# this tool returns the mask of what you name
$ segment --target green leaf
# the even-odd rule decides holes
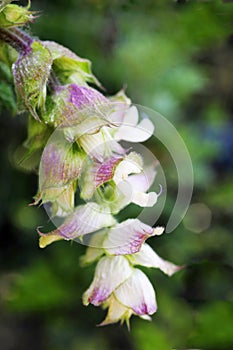
[[[2,108],[10,110],[13,114],[16,113],[17,107],[16,109],[16,104],[14,94],[10,85],[4,82],[1,82],[0,85],[0,109],[2,109]]]

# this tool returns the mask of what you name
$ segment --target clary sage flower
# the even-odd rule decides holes
[[[150,320],[150,316],[156,312],[157,306],[154,288],[145,274],[137,267],[158,268],[169,276],[182,268],[163,259],[144,241],[151,237],[161,235],[165,229],[159,226],[154,228],[144,223],[137,218],[129,218],[119,223],[116,215],[132,202],[142,208],[155,206],[161,192],[148,192],[156,176],[156,164],[152,162],[147,165],[142,155],[132,149],[133,144],[146,141],[152,136],[154,129],[152,121],[145,117],[140,119],[138,111],[123,90],[113,96],[105,96],[100,90],[102,86],[91,71],[91,61],[78,56],[68,49],[54,42],[35,39],[16,27],[34,20],[33,13],[27,8],[10,4],[11,0],[5,0],[0,3],[0,39],[6,44],[1,49],[0,57],[9,57],[8,64],[12,72],[18,107],[18,112],[27,111],[29,116],[28,137],[25,143],[27,157],[36,153],[41,161],[35,162],[39,175],[39,186],[34,204],[43,203],[51,203],[50,217],[60,217],[63,222],[51,232],[43,233],[38,229],[40,247],[43,248],[56,241],[63,240],[69,241],[77,240],[88,245],[86,253],[81,259],[82,264],[97,263],[93,281],[82,297],[84,305],[91,304],[109,309],[107,315],[101,325],[126,321],[128,325],[131,315],[137,315],[146,320]],[[78,189],[79,199],[84,204],[76,205],[75,198]],[[122,145],[122,141],[128,142],[128,146]],[[96,85],[99,90],[88,84]],[[15,50],[8,50],[10,46]]]
[[[88,289],[83,296],[83,301],[85,305],[92,304],[96,306],[102,305],[103,308],[108,308],[108,313],[106,319],[99,325],[104,325],[120,321],[129,323],[129,318],[134,314],[150,321],[150,316],[156,312],[157,308],[155,293],[151,283],[144,273],[140,269],[133,267],[136,265],[158,268],[166,274],[170,276],[182,268],[160,258],[153,250],[150,246],[145,243],[141,246],[140,252],[128,255],[109,255],[101,258],[97,265],[93,281]],[[92,254],[95,259],[97,248],[89,248],[85,257],[83,257],[83,262],[90,262]],[[164,230],[158,229],[160,233]]]

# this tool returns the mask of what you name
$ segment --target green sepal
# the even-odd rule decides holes
[[[40,149],[44,148],[49,138],[53,131],[53,128],[44,123],[39,123],[31,116],[29,116],[28,125],[28,135],[26,141],[24,142],[24,146],[30,150],[32,152],[38,149]]]
[[[6,6],[12,2],[14,0],[1,0],[0,7],[0,12],[2,12]]]
[[[66,84],[73,83],[79,85],[86,85],[86,83],[92,83],[100,87],[101,85],[97,78],[93,75],[91,67],[91,61],[87,59],[82,58],[78,56],[70,50],[60,45],[55,42],[49,41],[44,41],[43,43],[50,51],[52,55],[53,59],[53,68],[55,72],[62,84]]]
[[[16,91],[18,99],[18,107],[19,111],[29,110],[32,115],[35,119],[40,120],[40,115],[45,112],[45,103],[47,91],[46,85],[51,71],[52,61],[52,57],[48,49],[44,47],[42,43],[38,41],[34,41],[29,49],[28,53],[20,57],[17,61],[13,66],[13,71]]]
[[[23,145],[18,148],[14,155],[14,162],[22,169],[28,171],[37,170],[39,165],[40,160],[43,148],[44,148],[49,138],[54,129],[43,123],[39,123],[29,114],[28,127],[28,133],[27,138],[24,142]]]

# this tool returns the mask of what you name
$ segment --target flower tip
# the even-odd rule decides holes
[[[179,266],[180,265],[175,265],[171,264],[174,265],[168,269],[167,268],[166,274],[170,277],[174,274],[180,271],[181,270],[182,270],[187,266],[183,265]]]
[[[158,236],[162,235],[164,231],[164,227],[163,227],[157,226],[159,227],[154,228],[153,233],[153,235],[157,235]]]
[[[86,294],[87,293],[84,293],[82,299],[82,301],[84,306],[88,306],[89,304],[89,299]]]
[[[40,236],[39,241],[39,246],[40,248],[44,248],[52,243],[56,241],[61,240],[64,238],[60,236],[55,234],[46,234],[42,233],[39,229],[43,226],[41,226],[36,228],[37,232]]]
[[[177,268],[175,272],[181,271],[182,270],[186,268],[186,265],[179,265],[181,266],[177,266]]]
[[[33,206],[38,205],[38,204],[42,199],[42,195],[41,194],[37,194],[33,197],[34,201],[34,202],[28,204],[29,206]]]
[[[43,228],[43,226],[38,226],[36,229],[37,233],[41,236],[45,234],[40,231],[40,228]]]

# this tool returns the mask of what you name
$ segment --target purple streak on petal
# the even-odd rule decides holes
[[[60,159],[60,155],[56,146],[56,145],[53,144],[49,144],[45,149],[45,151],[42,157],[43,166],[44,176],[51,176],[51,173],[53,169],[55,170],[58,165]]]
[[[69,85],[70,98],[69,102],[71,102],[76,108],[81,109],[87,107],[93,107],[97,104],[106,103],[108,102],[106,98],[100,93],[96,90],[92,88],[83,86],[79,86],[75,84],[70,84],[72,85]]]
[[[146,233],[136,232],[135,231],[135,236],[134,240],[130,242],[129,248],[130,250],[130,254],[133,254],[139,251],[141,247],[141,246],[146,239],[147,237],[148,239],[149,234],[145,232]]]
[[[98,119],[99,118],[102,123],[98,123],[100,127],[109,124],[107,120],[106,110],[109,105],[109,101],[99,92],[93,88],[85,86],[81,86],[74,84],[64,86],[58,87],[57,86],[56,91],[55,101],[57,110],[54,116],[57,125],[64,127],[77,125],[85,121],[89,117]]]
[[[42,156],[41,163],[41,185],[41,190],[48,188],[54,188],[65,184],[76,179],[80,175],[82,166],[82,158],[79,153],[73,154],[71,145],[62,140],[64,142],[51,143],[46,146]]]
[[[115,166],[124,158],[121,157],[112,157],[98,167],[97,168],[95,172],[95,183],[97,187],[108,181],[113,178]]]
[[[133,236],[129,242],[128,241],[126,236],[126,240],[125,244],[120,247],[114,251],[114,254],[119,255],[124,255],[133,254],[137,253],[140,249],[142,245],[145,241],[150,235],[149,233],[134,232],[135,235]],[[110,249],[109,249],[110,251],[112,250]]]
[[[145,240],[152,235],[154,231],[153,228],[143,223],[136,219],[129,219],[119,224],[112,228],[107,237],[105,241],[104,246],[111,254],[120,255],[124,255],[137,253],[140,249]]]
[[[94,305],[95,306],[97,306],[108,298],[111,293],[112,292],[105,288],[101,288],[101,287],[99,288],[94,288],[91,295],[88,299],[88,302]]]
[[[142,304],[133,308],[133,311],[138,315],[146,315],[144,314],[150,315],[156,312],[157,308],[155,304],[149,305],[147,305],[144,301]]]
[[[58,228],[46,234],[49,235],[57,235],[62,237],[65,239],[70,240],[98,230],[102,228],[111,226],[114,222],[111,214],[101,211],[100,207],[95,203],[89,203],[84,205],[77,207],[75,211],[71,215],[67,217],[62,225]]]

